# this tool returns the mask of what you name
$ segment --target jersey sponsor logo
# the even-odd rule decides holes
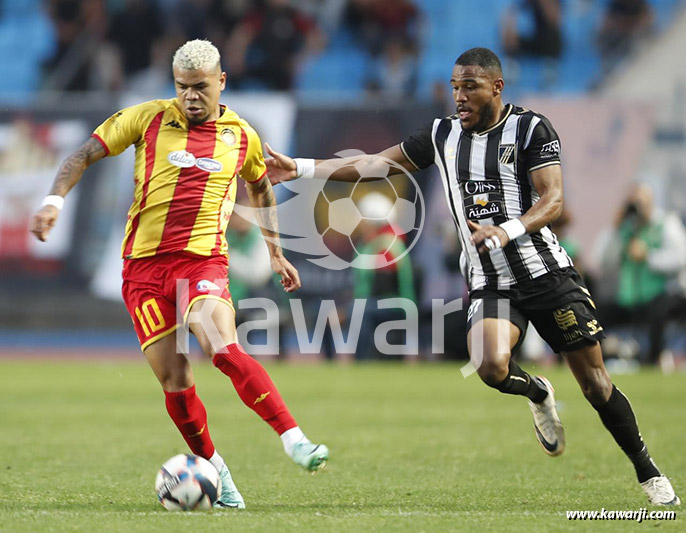
[[[515,159],[515,144],[500,144],[499,147],[499,162],[502,164],[513,164]]]
[[[483,204],[479,201],[473,205],[466,207],[466,215],[469,220],[480,220],[493,217],[494,216],[502,213],[501,205],[496,202],[487,201]]]
[[[195,166],[196,162],[196,157],[192,154],[183,149],[178,151],[170,152],[167,157],[168,161],[173,165],[183,168],[189,168]]]
[[[200,158],[196,161],[195,165],[202,170],[212,173],[213,172],[220,172],[223,167],[222,163],[216,160],[209,158]]]
[[[200,169],[210,173],[222,171],[223,167],[222,162],[209,158],[201,158],[197,159],[193,154],[185,150],[170,152],[167,157],[169,163],[178,167],[185,168],[189,168],[195,166]]]
[[[553,311],[554,318],[559,328],[565,331],[571,327],[578,324],[578,322],[574,312],[572,309],[565,309],[561,308]]]
[[[198,282],[196,286],[196,290],[200,292],[205,292],[218,291],[219,287],[215,284],[211,282],[208,280],[202,280]]]
[[[165,126],[169,126],[174,128],[183,130],[183,128],[181,125],[181,124],[174,120],[171,120],[165,124]]]
[[[500,187],[498,182],[494,180],[481,180],[477,181],[473,180],[469,180],[462,183],[465,197],[475,196],[473,195],[492,193],[500,192]]]
[[[235,133],[230,128],[224,128],[221,133],[220,136],[223,142],[228,146],[232,146],[236,144],[237,140]]]
[[[570,332],[563,333],[562,337],[566,341],[564,342],[571,343],[575,342],[578,340],[583,337],[583,333],[580,329],[575,329]]]
[[[558,140],[555,140],[545,144],[541,148],[540,155],[544,157],[554,157],[560,155],[560,144]]]

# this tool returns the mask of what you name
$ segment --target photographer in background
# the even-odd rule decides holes
[[[613,303],[601,310],[601,322],[608,327],[623,325],[639,326],[647,323],[649,330],[649,345],[647,357],[643,357],[644,362],[656,363],[670,354],[665,349],[664,332],[668,321],[686,312],[686,230],[677,213],[663,213],[655,210],[652,190],[647,185],[636,185],[631,190],[617,217],[614,230],[606,235],[602,246],[601,265],[605,272],[614,272],[617,277],[617,289]]]

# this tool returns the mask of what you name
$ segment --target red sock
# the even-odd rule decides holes
[[[241,400],[264,420],[280,435],[285,431],[297,426],[280,394],[262,365],[246,353],[239,344],[230,344],[214,356],[213,364],[230,378]]]
[[[165,392],[167,411],[184,438],[193,453],[208,460],[214,454],[215,449],[207,427],[207,416],[205,407],[196,393],[195,385],[188,389],[177,392]]]

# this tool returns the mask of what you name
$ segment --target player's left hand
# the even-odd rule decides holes
[[[271,266],[273,271],[281,277],[281,283],[285,291],[290,293],[295,291],[302,286],[297,269],[282,255],[281,255],[271,257]]]
[[[500,243],[500,248],[504,247],[509,243],[509,238],[505,230],[496,225],[482,226],[471,220],[467,220],[468,227],[472,233],[470,240],[480,254],[487,253],[493,249],[497,249],[493,244],[492,239],[498,239]]]
[[[268,171],[268,177],[272,185],[275,185],[279,183],[289,181],[296,178],[296,165],[294,160],[290,157],[276,151],[271,148],[266,142],[265,147],[266,152],[270,157],[264,160]]]

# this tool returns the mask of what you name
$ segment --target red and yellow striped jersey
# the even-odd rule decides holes
[[[267,175],[260,140],[254,129],[234,112],[222,106],[223,114],[216,121],[190,126],[175,98],[167,100],[154,100],[124,109],[116,113],[99,126],[92,135],[103,144],[108,155],[118,155],[131,145],[135,145],[134,198],[129,210],[122,250],[124,259],[140,258],[165,253],[183,251],[203,256],[226,255],[228,250],[225,233],[235,202],[237,181],[236,175],[252,183]]]

